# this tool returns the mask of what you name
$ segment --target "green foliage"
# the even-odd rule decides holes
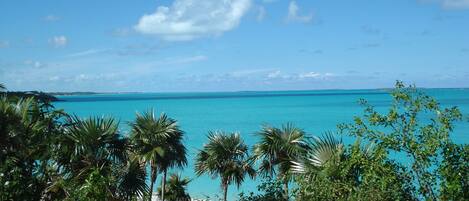
[[[417,189],[418,198],[422,198],[426,200],[437,200],[439,194],[438,189],[438,167],[444,157],[441,153],[444,147],[451,142],[449,136],[454,127],[453,122],[461,119],[462,115],[456,107],[448,108],[441,108],[437,101],[431,97],[419,91],[413,86],[407,87],[401,82],[396,82],[396,88],[391,92],[392,100],[391,106],[387,112],[383,114],[375,110],[375,108],[362,99],[361,103],[366,107],[364,117],[355,117],[355,124],[344,124],[339,127],[343,132],[356,137],[362,137],[366,140],[375,143],[383,149],[397,153],[411,163],[408,174],[412,177],[412,182]]]
[[[362,146],[359,139],[354,144],[344,148],[340,141],[336,140],[329,134],[324,137],[315,139],[311,142],[309,152],[305,159],[301,162],[297,162],[296,171],[298,175],[296,179],[298,186],[295,190],[297,200],[412,200],[413,198],[408,189],[412,187],[406,185],[409,180],[407,176],[399,174],[399,166],[391,162],[386,161],[387,155],[385,151],[380,147],[373,147],[372,145]]]
[[[144,178],[137,182],[123,185],[130,180],[118,179],[137,175],[135,168],[126,169],[129,149],[128,140],[118,133],[117,123],[113,119],[107,118],[98,118],[80,119],[76,117],[70,117],[60,110],[54,110],[51,106],[32,98],[16,101],[3,97],[0,102],[0,200],[56,200],[73,199],[86,200],[87,197],[92,200],[113,199],[125,199],[139,195],[146,185]],[[130,184],[133,188],[129,189]]]
[[[253,164],[256,160],[259,164],[259,171],[267,179],[258,186],[259,193],[240,194],[241,201],[300,200],[469,200],[469,145],[452,143],[450,135],[454,127],[453,122],[461,119],[462,115],[457,108],[443,108],[432,98],[419,91],[414,86],[406,87],[398,81],[392,95],[391,107],[383,113],[362,99],[361,103],[365,106],[365,114],[361,117],[355,117],[353,124],[339,124],[340,132],[356,138],[356,143],[347,146],[331,134],[310,138],[300,129],[288,124],[280,128],[265,126],[258,134],[260,141],[254,145],[252,158],[248,152],[249,148],[238,133],[209,132],[208,141],[196,156],[195,169],[197,175],[208,174],[214,178],[220,177],[225,201],[229,185],[235,184],[239,187],[248,175],[253,179],[256,174]],[[152,110],[138,115],[132,124],[129,138],[119,132],[118,122],[112,118],[93,117],[84,119],[68,115],[60,110],[56,110],[47,102],[33,98],[5,97],[0,99],[0,200],[126,200],[149,199],[158,174],[163,174],[159,195],[166,200],[190,200],[185,188],[191,180],[172,173],[166,180],[167,171],[172,168],[182,168],[187,164],[186,149],[183,143],[184,132],[178,127],[177,121],[162,114],[157,118]],[[292,196],[288,196],[288,184],[294,182]],[[148,165],[150,170],[150,188],[146,182]]]
[[[60,130],[61,125],[58,120],[61,116],[59,111],[52,111],[47,107],[31,98],[12,102],[4,96],[0,100],[0,174],[0,196],[1,200],[18,200],[39,199],[48,181],[47,170],[50,154],[46,151],[51,148],[50,142],[53,142],[54,137]]]
[[[96,201],[109,200],[112,196],[112,195],[107,187],[111,186],[109,179],[102,174],[99,169],[93,169],[89,175],[86,179],[83,185],[79,187],[77,191],[73,191],[73,194],[66,200],[77,200],[92,201]]]
[[[165,190],[165,199],[169,201],[190,201],[191,199],[190,195],[186,192],[186,189],[191,180],[188,178],[181,178],[181,176],[175,173],[172,173],[166,183]],[[158,192],[162,192],[163,186],[162,184],[158,189]]]
[[[117,183],[118,195],[126,200],[130,200],[134,197],[142,197],[148,193],[149,189],[148,185],[146,183],[146,175],[145,164],[141,162],[135,157],[127,161],[125,165],[120,167],[114,171],[118,174],[116,175]]]
[[[263,176],[272,176],[277,172],[277,177],[283,181],[284,185],[285,196],[288,196],[288,185],[291,179],[290,170],[291,172],[293,166],[292,161],[296,161],[300,156],[306,153],[306,149],[304,141],[305,132],[291,124],[287,124],[279,128],[265,126],[256,134],[260,137],[260,141],[253,146],[253,158],[259,162],[259,172],[263,173]]]
[[[469,197],[469,145],[460,145],[449,143],[443,150],[443,157],[444,159],[438,170],[440,177],[441,182],[440,187],[440,200],[467,200]]]
[[[267,176],[260,185],[257,186],[257,190],[260,192],[256,194],[254,192],[250,192],[249,194],[240,193],[239,196],[239,201],[286,201],[286,196],[284,195],[283,182],[284,181],[279,180],[275,180],[268,176]]]
[[[154,111],[150,110],[142,114],[137,113],[137,117],[135,121],[131,123],[132,130],[131,137],[132,144],[137,156],[145,163],[150,166],[150,179],[151,183],[150,188],[149,195],[151,195],[153,191],[153,186],[156,180],[158,173],[163,172],[164,177],[165,177],[168,169],[174,167],[182,167],[187,164],[186,153],[186,149],[183,143],[183,138],[184,132],[179,127],[176,120],[169,118],[165,114],[161,114],[159,118],[156,117]],[[163,185],[165,185],[166,178],[163,179]],[[164,191],[161,196],[164,200]]]
[[[239,187],[244,180],[246,175],[248,175],[253,178],[255,175],[255,171],[252,166],[250,159],[249,161],[248,147],[240,137],[239,133],[210,132],[208,135],[208,143],[204,145],[203,149],[199,151],[196,157],[195,170],[196,174],[199,176],[206,173],[214,178],[219,177],[221,178],[221,184],[224,194],[224,201],[227,201],[227,196],[228,186],[234,182]]]

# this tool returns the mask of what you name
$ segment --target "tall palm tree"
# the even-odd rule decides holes
[[[239,133],[209,132],[208,137],[208,143],[204,145],[203,149],[199,151],[196,158],[195,169],[196,174],[199,176],[205,173],[210,174],[213,178],[220,177],[221,179],[221,185],[223,192],[223,200],[226,201],[227,199],[228,186],[234,182],[239,187],[244,180],[246,175],[248,175],[252,178],[254,178],[255,174],[248,152],[248,147],[240,137]]]
[[[136,152],[146,164],[150,165],[150,185],[149,198],[150,200],[153,193],[153,188],[159,172],[163,172],[165,176],[168,169],[175,166],[182,167],[187,163],[186,155],[186,149],[182,143],[183,133],[178,126],[176,121],[168,117],[164,113],[157,117],[152,109],[142,114],[137,113],[136,121],[131,123],[132,130],[131,137],[132,144]]]
[[[291,124],[287,124],[279,128],[269,126],[265,126],[256,134],[260,137],[260,141],[253,146],[253,158],[260,163],[259,170],[262,174],[272,176],[277,172],[277,177],[283,181],[284,185],[284,192],[287,199],[288,195],[288,184],[291,178],[289,173],[293,165],[292,161],[295,161],[306,152],[306,145],[304,141],[305,133],[302,129],[296,127]]]
[[[2,91],[6,90],[6,88],[4,84],[0,83],[0,91]]]
[[[167,172],[169,168],[177,167],[181,168],[187,164],[186,149],[182,141],[184,132],[176,125],[176,121],[172,120],[173,119],[168,119],[168,125],[174,126],[173,130],[175,130],[169,134],[171,135],[166,139],[165,146],[163,146],[164,153],[161,160],[158,164],[159,166],[159,170],[163,173],[162,184],[161,199],[164,201],[165,199],[165,191],[162,189],[165,189]]]
[[[181,176],[175,173],[173,173],[166,182],[167,184],[164,189],[161,185],[158,191],[160,192],[164,191],[166,196],[167,200],[172,201],[189,201],[191,200],[190,196],[186,191],[188,184],[192,181],[188,178],[181,178]]]

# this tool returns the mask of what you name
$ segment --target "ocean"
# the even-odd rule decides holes
[[[194,159],[197,152],[207,140],[206,136],[209,131],[223,130],[229,132],[240,132],[247,145],[253,145],[256,141],[255,132],[260,130],[261,126],[265,124],[277,126],[287,123],[291,123],[303,129],[310,135],[320,135],[329,131],[336,131],[337,123],[351,123],[354,116],[362,114],[363,108],[357,103],[360,98],[366,99],[379,110],[384,111],[390,105],[390,97],[387,90],[318,90],[316,91],[283,91],[261,92],[223,92],[201,93],[140,93],[58,96],[63,101],[53,103],[57,109],[63,109],[70,114],[75,114],[81,117],[98,116],[112,116],[120,121],[122,133],[126,134],[129,130],[128,123],[135,118],[135,113],[153,109],[158,113],[164,112],[170,117],[176,119],[181,127],[186,132],[185,139],[185,144],[188,150],[188,166],[182,170],[175,169],[169,172],[178,172],[193,179],[188,188],[189,193],[195,198],[202,198],[220,193],[220,180],[206,176],[196,177],[194,173]],[[465,120],[457,123],[452,138],[459,143],[469,143],[469,123],[467,118],[469,114],[469,89],[421,89],[426,93],[436,98],[443,107],[457,106],[465,116]],[[233,184],[229,189],[229,197],[234,198],[241,192],[256,191],[256,186],[260,179],[255,180],[247,179],[239,189]],[[344,143],[349,143],[353,140],[348,137],[336,136],[343,138]]]

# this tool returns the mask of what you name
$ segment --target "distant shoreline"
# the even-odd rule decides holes
[[[55,96],[64,96],[85,95],[94,95],[117,94],[145,94],[160,93],[164,94],[169,93],[169,94],[186,93],[245,93],[268,92],[286,92],[319,91],[350,91],[371,90],[375,90],[390,91],[394,88],[365,88],[361,89],[307,89],[301,90],[303,89],[294,90],[296,89],[288,90],[250,90],[228,91],[148,91],[144,92],[140,91],[118,92],[43,92]],[[427,90],[428,89],[438,89],[461,90],[469,90],[469,87],[461,87],[449,88],[445,87],[439,88],[429,88],[421,87],[417,89]]]
[[[102,94],[106,94],[106,93],[90,92],[45,92],[48,94],[55,96],[65,96],[82,95],[93,95]]]

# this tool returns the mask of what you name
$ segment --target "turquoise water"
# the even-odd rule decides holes
[[[290,122],[304,129],[310,134],[319,135],[327,131],[335,131],[338,123],[351,122],[354,115],[359,115],[364,110],[356,102],[361,98],[367,99],[370,103],[383,110],[389,105],[390,97],[384,90],[325,90],[323,91],[290,91],[268,92],[231,92],[209,93],[151,93],[88,95],[84,96],[59,96],[64,101],[54,103],[57,108],[63,108],[66,112],[76,114],[82,117],[93,115],[104,116],[112,116],[120,119],[122,131],[126,132],[128,128],[127,123],[133,120],[137,111],[142,112],[153,107],[158,112],[165,112],[171,117],[177,119],[182,129],[186,132],[185,143],[189,151],[189,165],[183,170],[175,170],[191,178],[195,177],[193,170],[193,159],[198,149],[202,147],[206,139],[207,130],[239,131],[248,145],[253,145],[256,141],[255,132],[259,130],[262,124],[267,124],[278,126],[284,123]],[[469,89],[426,89],[427,93],[435,97],[444,106],[458,106],[465,116],[469,116]],[[212,179],[206,175],[193,180],[188,189],[192,196],[201,198],[205,195],[212,196],[220,191],[219,179]],[[468,143],[469,124],[467,120],[458,124],[452,137],[460,143]],[[230,186],[229,193],[232,198],[242,191],[254,191],[256,187],[256,181],[248,179],[238,190],[235,186]],[[351,142],[346,137],[345,142]]]

